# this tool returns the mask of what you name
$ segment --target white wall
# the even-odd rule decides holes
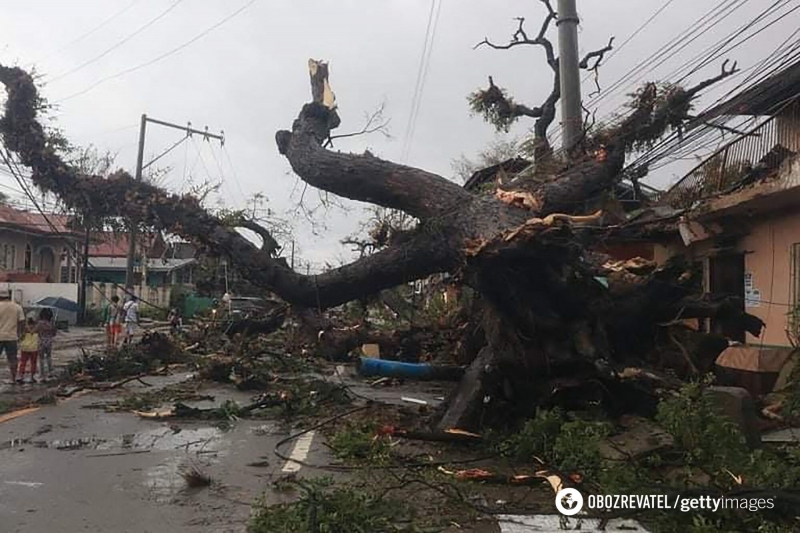
[[[87,305],[92,306],[100,307],[104,306],[113,295],[118,295],[123,302],[129,295],[121,288],[115,284],[107,283],[92,283],[87,290]],[[138,285],[133,287],[133,293],[141,299],[143,304],[151,303],[157,306],[168,307],[170,302],[171,286],[154,288],[145,286]]]
[[[73,301],[77,302],[78,292],[78,285],[70,283],[16,283],[13,282],[0,285],[0,289],[10,289],[13,299],[22,305],[27,306],[40,299],[46,297],[63,297]]]

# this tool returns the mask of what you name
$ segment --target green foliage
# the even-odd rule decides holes
[[[378,498],[362,491],[346,487],[333,487],[330,477],[312,480],[292,481],[303,490],[299,500],[293,503],[268,506],[264,499],[256,504],[248,529],[248,533],[289,533],[308,532],[331,533],[376,533],[399,530],[397,522],[406,521],[406,510],[401,504]]]
[[[656,420],[674,439],[675,445],[672,449],[631,460],[605,459],[601,454],[601,444],[613,431],[609,423],[570,419],[565,414],[555,411],[540,411],[517,432],[500,443],[497,448],[503,455],[517,461],[532,463],[534,456],[565,473],[579,473],[584,476],[586,485],[602,494],[632,494],[675,493],[690,487],[706,486],[724,491],[752,487],[765,490],[791,490],[800,485],[800,450],[765,448],[751,451],[745,445],[743,437],[734,423],[720,414],[712,398],[702,392],[706,383],[693,383],[685,386],[673,397],[660,403]],[[722,511],[715,513],[668,513],[652,511],[639,513],[637,517],[645,523],[651,531],[662,533],[704,533],[714,531],[757,531],[772,533],[794,531],[792,519],[765,512]],[[741,476],[742,485],[737,485],[736,476]]]
[[[186,362],[187,356],[164,336],[158,333],[146,333],[138,344],[126,344],[117,350],[106,353],[88,353],[84,352],[80,358],[73,360],[67,365],[67,375],[71,377],[80,374],[85,374],[97,380],[109,380],[132,375],[147,373],[161,368],[166,364]]]
[[[532,463],[536,457],[566,472],[579,472],[585,475],[597,476],[604,468],[600,453],[600,442],[611,434],[612,428],[610,424],[602,422],[579,420],[568,421],[561,410],[539,410],[534,418],[527,421],[521,430],[500,443],[497,448],[502,455],[522,463]],[[622,472],[618,472],[611,477],[618,477]]]
[[[788,418],[795,419],[800,418],[800,364],[796,364],[791,373],[788,381],[788,385],[783,392],[785,402],[783,407],[783,411]],[[795,329],[800,329],[800,325],[795,327]],[[800,309],[797,314],[800,316]]]
[[[192,293],[192,291],[185,287],[181,286],[173,286],[170,291],[169,308],[176,308],[180,311],[182,315],[186,315],[186,304],[187,300]]]
[[[712,398],[703,393],[703,386],[699,383],[691,383],[684,386],[676,397],[659,403],[656,421],[674,437],[678,446],[683,452],[683,458],[688,466],[701,465],[717,470],[724,467],[743,464],[748,454],[743,436],[732,420],[721,415]]]
[[[519,432],[512,435],[507,439],[499,444],[498,451],[504,456],[519,462],[530,462],[535,457],[552,457],[555,444],[564,423],[564,415],[559,409],[552,410],[539,410],[534,418],[526,422]]]
[[[473,160],[463,155],[451,162],[451,167],[454,172],[459,183],[465,183],[475,172],[520,156],[521,150],[521,141],[513,137],[499,136],[491,142],[484,149],[477,153]],[[492,186],[491,191],[496,185],[494,182],[486,184]]]
[[[164,321],[167,320],[168,310],[159,308],[149,305],[141,305],[139,314],[141,319],[147,319],[155,321]]]
[[[602,470],[600,451],[600,442],[610,435],[612,427],[608,423],[578,420],[564,423],[561,427],[553,448],[553,455],[560,469],[568,472],[577,471],[588,476],[596,475]]]
[[[429,297],[420,313],[418,318],[421,323],[436,323],[449,318],[458,312],[460,306],[457,299],[445,299],[445,293],[441,290],[435,290]]]
[[[468,103],[470,108],[474,114],[482,115],[484,121],[494,126],[498,132],[508,132],[510,128],[519,117],[513,111],[515,104],[512,98],[508,95],[506,90],[498,87],[492,83],[488,89],[475,91],[468,96]]]
[[[373,464],[383,464],[389,459],[390,453],[389,447],[385,440],[376,434],[376,425],[371,423],[363,423],[359,424],[349,424],[335,433],[329,443],[335,454],[339,459],[364,461]]]

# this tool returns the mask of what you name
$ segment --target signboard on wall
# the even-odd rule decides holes
[[[746,272],[744,278],[744,286],[745,308],[751,308],[760,307],[761,301],[761,295],[759,290],[755,286],[753,272]]]

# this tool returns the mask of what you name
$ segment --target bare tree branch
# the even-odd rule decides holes
[[[392,119],[383,117],[386,104],[384,100],[380,105],[373,113],[367,115],[365,124],[360,131],[345,134],[333,135],[329,136],[324,145],[325,148],[332,147],[334,139],[350,138],[375,133],[380,133],[387,138],[392,138],[387,129]]]
[[[536,38],[530,39],[524,29],[525,17],[517,17],[518,24],[518,28],[509,43],[502,45],[493,43],[486,38],[482,41],[474,46],[474,50],[483,45],[496,49],[509,49],[521,45],[538,45],[544,48],[548,63],[552,68],[556,68],[556,58],[552,42],[546,38],[546,34],[552,22],[557,19],[557,14],[552,7],[550,0],[539,0],[546,6],[548,13],[544,21]]]

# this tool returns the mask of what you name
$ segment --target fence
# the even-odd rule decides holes
[[[800,150],[800,106],[793,105],[782,113],[769,118],[753,129],[724,146],[692,170],[659,198],[659,203],[669,205],[676,208],[688,208],[700,200],[732,190],[749,179],[762,179],[776,174],[784,161],[796,155]]]

